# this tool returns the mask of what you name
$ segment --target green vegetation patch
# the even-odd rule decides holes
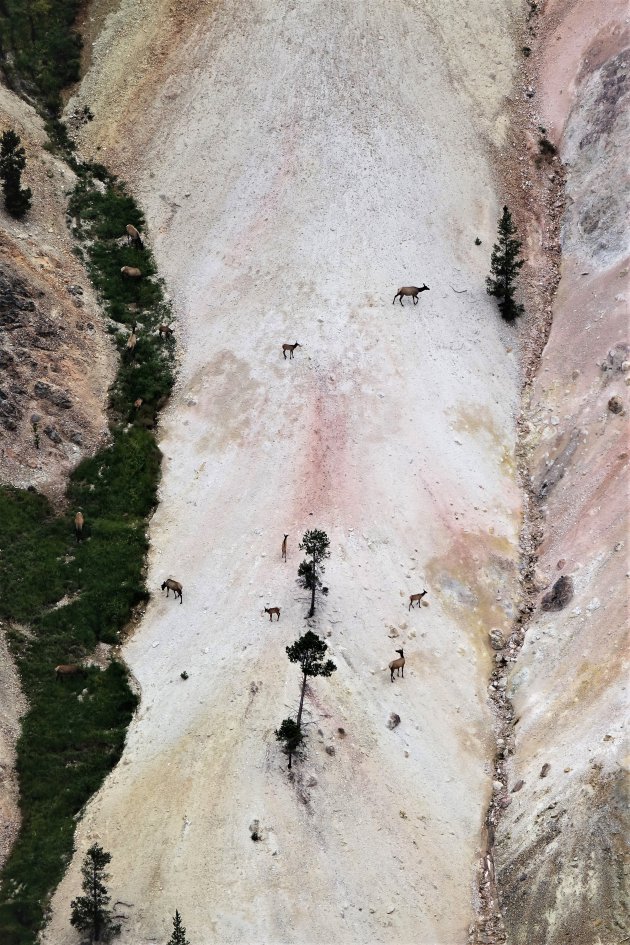
[[[112,321],[111,328],[122,354],[117,376],[110,393],[110,446],[80,464],[69,481],[67,512],[56,514],[46,499],[35,492],[0,487],[0,618],[6,626],[29,706],[17,747],[22,829],[3,873],[0,895],[0,939],[4,945],[32,945],[44,921],[50,894],[62,877],[71,856],[76,816],[121,756],[126,729],[136,706],[124,666],[114,660],[105,671],[89,666],[85,675],[56,680],[55,666],[83,661],[100,641],[115,645],[135,606],[148,598],[144,576],[147,546],[146,522],[155,506],[161,459],[152,430],[158,411],[171,391],[173,380],[173,341],[159,338],[155,328],[172,317],[150,250],[126,244],[125,227],[128,222],[142,230],[144,218],[121,183],[101,167],[72,161],[79,180],[69,200],[68,213],[90,276]],[[85,517],[84,541],[76,543],[73,518],[79,508]],[[124,264],[142,269],[142,280],[126,280],[119,270]],[[126,350],[126,342],[133,324],[139,341],[131,357]]]
[[[12,88],[38,100],[51,115],[59,115],[61,108],[61,93],[64,87],[78,80],[80,76],[81,37],[74,29],[75,20],[84,0],[3,0],[0,4],[0,57],[2,69]]]

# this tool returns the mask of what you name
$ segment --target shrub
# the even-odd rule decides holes
[[[5,130],[0,137],[0,177],[2,181],[5,208],[10,215],[16,218],[21,218],[30,209],[32,194],[30,188],[22,189],[21,184],[21,175],[26,163],[25,151],[21,144],[21,138],[12,130]]]

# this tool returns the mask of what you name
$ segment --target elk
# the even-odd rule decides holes
[[[140,234],[138,230],[131,224],[126,224],[126,230],[128,243],[137,245],[141,249],[145,248]]]
[[[162,592],[166,587],[167,593],[167,599],[169,596],[170,590],[173,590],[175,601],[179,595],[180,604],[184,603],[182,595],[183,588],[181,583],[171,578],[167,578],[161,586]]]
[[[418,300],[418,294],[424,291],[428,291],[429,287],[425,283],[422,287],[410,286],[400,288],[394,298],[392,304],[394,304],[397,298],[399,298],[401,306],[403,305],[403,296],[411,296],[413,299],[413,305],[417,304]]]
[[[399,658],[394,660],[389,663],[389,667],[391,675],[391,681],[393,684],[394,678],[394,671],[396,670],[398,675],[404,677],[404,670],[405,660],[404,656],[403,649],[397,649],[396,652],[400,654]]]
[[[78,676],[86,677],[87,673],[85,668],[78,664],[62,664],[55,667],[55,675],[57,681],[62,681],[65,677]]]
[[[294,356],[294,350],[301,345],[297,341],[293,344],[289,344],[285,343],[282,345],[283,355],[284,359],[286,359],[286,354],[289,350],[289,356],[291,360]]]
[[[141,278],[142,274],[141,270],[136,267],[127,266],[123,266],[120,271],[123,276],[130,278],[136,279]]]
[[[422,600],[427,593],[427,590],[423,590],[421,593],[415,594],[410,595],[409,600],[409,605],[408,610],[412,609],[415,602],[419,603],[418,604],[418,608],[420,608]]]
[[[285,534],[282,543],[281,557],[285,562],[287,558],[287,544],[288,534]]]
[[[127,341],[126,346],[127,353],[131,356],[133,356],[137,344],[138,338],[134,330],[133,330]]]
[[[269,618],[271,622],[275,613],[278,622],[280,618],[280,607],[264,607],[263,613],[269,614]]]
[[[160,324],[157,330],[161,338],[166,339],[172,336],[174,333],[173,329],[167,324]]]
[[[142,398],[138,398],[134,401],[133,405],[136,410],[137,410],[141,407],[143,403],[143,399]]]
[[[81,511],[78,511],[75,516],[74,522],[76,539],[77,543],[81,542],[83,538],[84,517]]]

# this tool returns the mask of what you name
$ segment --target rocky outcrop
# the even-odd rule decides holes
[[[20,135],[27,154],[25,182],[33,191],[33,208],[22,221],[15,221],[0,208],[0,481],[22,487],[31,485],[54,496],[63,492],[68,472],[102,443],[107,432],[106,409],[107,390],[113,375],[114,355],[96,299],[83,267],[71,250],[75,247],[66,222],[66,193],[74,184],[72,172],[44,148],[47,139],[36,111],[0,86],[0,130],[10,126]]]
[[[503,914],[509,945],[617,945],[630,934],[624,910],[622,864],[628,830],[622,762],[621,722],[627,709],[627,576],[628,385],[628,246],[623,189],[628,137],[629,94],[627,37],[623,28],[624,5],[556,2],[547,3],[538,32],[542,40],[537,62],[540,117],[565,164],[567,204],[562,227],[562,271],[553,313],[553,325],[531,393],[527,442],[532,483],[532,499],[541,527],[533,616],[510,679],[509,691],[516,718],[508,784],[523,783],[505,811],[497,830],[495,860]]]

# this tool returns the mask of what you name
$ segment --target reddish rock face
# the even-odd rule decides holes
[[[620,725],[626,711],[627,588],[628,484],[627,414],[629,373],[628,302],[629,265],[624,186],[630,108],[625,3],[551,0],[537,27],[539,37],[537,99],[543,122],[565,165],[567,207],[562,223],[562,266],[551,331],[533,387],[528,441],[535,498],[544,525],[538,563],[543,573],[562,572],[528,628],[526,640],[512,675],[513,702],[518,722],[512,768],[533,789],[519,792],[498,827],[496,852],[500,895],[510,945],[618,943],[623,894],[619,879],[623,837],[628,831],[623,802]]]

